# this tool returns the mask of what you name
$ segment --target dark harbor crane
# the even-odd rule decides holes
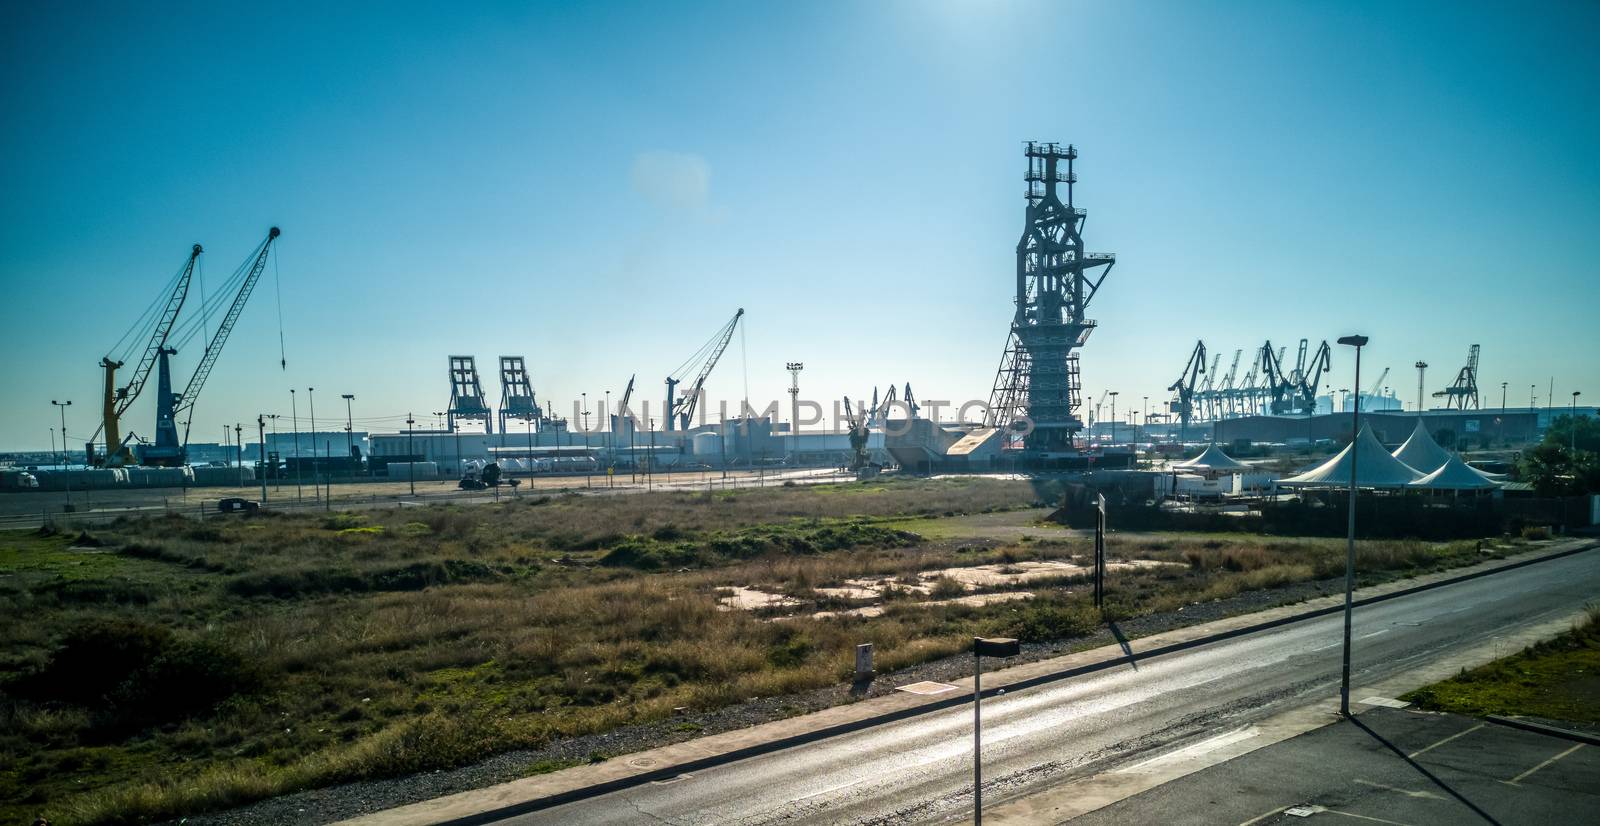
[[[149,320],[151,332],[139,361],[128,383],[120,388],[116,386],[115,372],[125,363],[108,355],[99,362],[104,370],[104,395],[101,425],[86,444],[86,456],[89,464],[118,467],[135,461],[120,431],[120,418],[139,397],[157,360],[169,352],[168,338],[186,300],[194,269],[203,250],[201,244],[194,244],[186,261],[175,278],[159,315],[151,316],[157,305],[152,305],[135,325],[133,329],[139,329]],[[106,454],[102,460],[95,457],[94,443],[102,431],[106,437]],[[127,439],[135,438],[130,431]]]
[[[1459,372],[1453,384],[1432,394],[1433,398],[1446,398],[1445,409],[1454,408],[1462,410],[1479,408],[1479,402],[1477,381],[1480,345],[1474,343],[1469,350],[1467,363]]]
[[[1197,341],[1187,364],[1179,378],[1167,390],[1177,393],[1175,399],[1169,403],[1169,410],[1180,418],[1182,432],[1181,438],[1186,440],[1186,431],[1194,410],[1194,401],[1200,374],[1204,373],[1207,351],[1203,341]]]
[[[700,399],[705,381],[727,347],[744,311],[741,307],[720,330],[665,380],[666,387],[665,430],[689,429]],[[695,377],[686,393],[681,398],[676,395],[676,388],[691,372],[695,372]]]

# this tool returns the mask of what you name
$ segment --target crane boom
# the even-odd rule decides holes
[[[666,379],[667,393],[667,412],[665,426],[667,430],[689,428],[706,380],[730,342],[733,334],[744,312],[743,308],[739,308],[730,321],[687,362],[679,367],[680,371],[690,366],[700,355],[705,355],[702,365],[687,393],[683,397],[675,399],[675,389],[682,380],[680,376],[670,376]]]
[[[127,385],[119,389],[116,410],[118,416],[125,412],[140,395],[161,350],[165,345],[186,298],[194,268],[203,249],[200,244],[193,244],[191,252],[141,358]]]
[[[196,369],[182,393],[174,399],[171,414],[175,416],[192,408],[211,371],[214,367],[226,342],[265,266],[272,243],[280,234],[279,227],[272,227],[258,248],[249,272],[240,287],[227,313],[206,348],[200,364]],[[184,445],[187,441],[189,425],[186,420]]]
[[[120,388],[115,387],[114,372],[122,363],[108,356],[100,363],[106,370],[106,395],[101,423],[88,441],[91,445],[103,431],[107,434],[107,461],[117,465],[129,458],[123,450],[119,423],[121,417],[139,397],[159,354],[165,347],[173,326],[186,299],[194,268],[203,249],[199,243],[193,245],[190,254],[176,279],[174,286],[161,313],[157,318],[152,334],[128,383]]]

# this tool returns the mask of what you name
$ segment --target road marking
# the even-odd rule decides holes
[[[1177,750],[1160,755],[1133,765],[1116,769],[1116,773],[1133,773],[1157,764],[1199,756],[1234,743],[1254,737],[1259,733],[1255,726],[1247,727],[1198,742]]]
[[[1391,630],[1387,628],[1360,636],[1358,639],[1365,639],[1387,633]]]
[[[1250,819],[1239,824],[1238,826],[1252,826],[1267,818],[1284,811],[1287,807],[1280,806],[1272,810]]]
[[[1441,800],[1445,798],[1427,791],[1415,791],[1387,785],[1361,779],[1354,779],[1355,783],[1387,791],[1395,792],[1413,798]]]
[[[1432,750],[1484,727],[1487,724],[1481,723],[1468,729],[1458,732],[1422,749],[1407,755],[1410,758],[1415,758]]]
[[[1544,761],[1507,782],[1512,785],[1516,785],[1521,781],[1538,771],[1550,765],[1581,748],[1585,744],[1579,743],[1564,751]]]
[[[1393,826],[1411,826],[1410,824],[1347,812],[1344,812],[1328,808],[1323,808],[1321,812],[1332,814],[1374,822],[1386,824]]]
[[[809,794],[796,798],[790,802],[797,802],[842,790],[864,782],[868,778],[860,778],[851,782]]]

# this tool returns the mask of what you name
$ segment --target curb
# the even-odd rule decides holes
[[[969,689],[950,696],[709,755],[500,806],[454,818],[415,821],[448,826],[477,826],[673,777],[910,718],[968,704],[973,696]],[[993,674],[994,687],[982,690],[983,697],[997,696],[1001,692],[1037,686],[1092,673],[1344,611],[1340,603],[1162,645],[1136,654],[1127,654],[1005,683],[1002,670]],[[1567,557],[1599,548],[1600,543],[1590,542],[1578,546],[1485,569],[1448,577],[1354,600],[1352,606],[1368,605]],[[340,823],[361,824],[384,822],[393,809],[352,818]],[[421,801],[398,808],[422,805],[429,801]],[[471,794],[481,789],[455,793]]]
[[[1497,715],[1488,715],[1483,718],[1488,722],[1503,726],[1522,730],[1538,734],[1596,746],[1600,746],[1600,736],[1583,732],[1575,731],[1516,718],[1505,717]]]

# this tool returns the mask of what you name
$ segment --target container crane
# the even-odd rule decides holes
[[[666,379],[666,413],[664,425],[665,430],[688,429],[701,396],[705,381],[727,347],[744,311],[741,307],[728,322],[713,337]],[[676,398],[676,388],[697,365],[698,372],[687,393],[681,398]]]
[[[1371,399],[1378,398],[1378,394],[1381,389],[1386,378],[1390,371],[1390,367],[1385,367],[1377,379],[1372,385],[1366,395]]]
[[[1445,405],[1447,409],[1453,407],[1463,410],[1470,408],[1475,409],[1479,408],[1478,389],[1476,382],[1478,368],[1480,345],[1474,343],[1469,350],[1467,365],[1461,368],[1455,381],[1451,386],[1433,393],[1434,398],[1447,398]]]
[[[849,470],[860,471],[869,465],[869,452],[867,447],[869,439],[869,420],[876,411],[863,411],[858,415],[848,396],[843,396],[844,412],[852,458]]]
[[[172,393],[168,356],[176,353],[175,349],[163,347],[157,353],[159,376],[158,382],[156,443],[141,450],[141,463],[163,466],[181,466],[185,461],[188,436],[192,410],[227,341],[264,269],[274,240],[281,234],[279,228],[271,227],[266,237],[230,280],[239,280],[239,286],[225,315],[206,346],[201,361],[181,393]],[[180,415],[185,415],[183,438],[179,442],[176,424]]]
[[[103,431],[106,437],[106,455],[102,461],[106,466],[117,467],[133,462],[133,458],[120,431],[120,419],[140,395],[153,367],[163,353],[169,352],[167,343],[174,324],[186,300],[194,269],[203,250],[201,244],[194,244],[188,257],[175,279],[160,313],[153,318],[153,329],[133,374],[126,386],[116,387],[115,372],[125,363],[108,355],[99,362],[105,373],[102,423],[86,444],[86,457],[89,464],[102,464],[95,458],[94,443]],[[155,308],[153,304],[140,321],[144,321]]]

